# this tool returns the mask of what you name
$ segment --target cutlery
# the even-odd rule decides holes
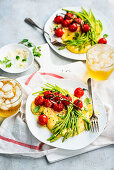
[[[66,45],[65,44],[58,41],[53,37],[51,36],[50,35],[48,32],[44,31],[44,29],[43,29],[36,24],[33,20],[29,18],[25,18],[25,20],[24,21],[29,25],[33,27],[35,27],[39,29],[43,32],[43,35],[45,32],[46,36],[47,34],[52,44],[59,47],[65,47]]]
[[[92,116],[90,117],[91,127],[91,131],[94,132],[94,131],[99,132],[99,129],[98,118],[95,114],[93,103],[92,94],[92,88],[91,83],[91,79],[90,77],[87,81],[88,86],[89,98],[91,99],[93,112],[92,111]]]

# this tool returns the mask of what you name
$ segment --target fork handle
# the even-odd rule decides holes
[[[91,79],[90,77],[87,81],[88,87],[89,97],[92,101],[92,92],[91,83]]]
[[[45,30],[44,32],[44,29],[43,29],[36,24],[33,20],[29,18],[25,18],[25,20],[24,21],[29,25],[33,27],[37,27],[39,29],[44,33],[46,33],[50,38],[49,32],[48,34]]]
[[[93,104],[92,91],[91,83],[91,79],[90,77],[87,81],[88,86],[89,98],[90,98],[92,102],[92,106],[93,108]],[[94,111],[94,108],[93,109]]]

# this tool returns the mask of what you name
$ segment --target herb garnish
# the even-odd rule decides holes
[[[88,109],[86,108],[83,109],[86,111],[88,111]]]
[[[40,50],[41,47],[40,46],[36,47],[36,45],[33,49],[33,55],[37,57],[40,57],[41,55],[41,48]]]
[[[31,41],[30,43],[28,39],[24,39],[19,43],[23,44],[28,47],[33,47],[32,51],[34,56],[36,57],[40,57],[41,55],[41,47],[40,46],[36,47]]]
[[[11,67],[12,63],[10,61],[12,60],[10,60],[6,57],[5,56],[4,60],[0,60],[0,64],[6,64],[4,65],[8,68],[9,67]]]
[[[103,38],[107,38],[108,36],[109,35],[105,34],[104,33]]]
[[[28,60],[25,58],[21,60],[23,61],[21,62],[24,62]]]
[[[85,104],[86,102],[86,105],[90,104],[90,99],[87,97],[84,101]]]
[[[19,43],[23,44],[28,47],[34,47],[34,45],[31,41],[30,43],[28,39],[24,39]]]
[[[16,60],[19,60],[20,58],[20,56],[16,56]]]
[[[40,105],[35,107],[34,107],[33,111],[34,113],[38,113],[40,109]]]
[[[8,68],[12,66],[12,65],[11,61],[10,63],[6,64],[6,68]]]

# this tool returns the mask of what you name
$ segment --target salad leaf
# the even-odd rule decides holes
[[[34,107],[33,111],[34,113],[38,113],[40,109],[40,105],[35,107]]]
[[[84,101],[85,104],[86,102],[86,105],[90,104],[90,99],[87,97]]]
[[[109,35],[105,34],[104,33],[103,38],[107,38],[108,36]]]

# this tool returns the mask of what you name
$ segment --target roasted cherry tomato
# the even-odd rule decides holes
[[[47,116],[43,114],[44,115],[40,115],[38,118],[38,123],[42,125],[43,125],[47,124],[48,120],[48,117]]]
[[[55,112],[56,111],[59,112],[63,110],[63,103],[61,102],[57,102],[53,104],[53,108]]]
[[[52,102],[51,100],[47,99],[45,99],[44,104],[45,107],[50,107],[51,108],[53,103]]]
[[[47,99],[51,97],[52,97],[52,92],[50,91],[45,91],[44,93],[44,97]]]
[[[75,32],[77,29],[77,25],[78,24],[74,23],[69,25],[69,29],[71,32]]]
[[[84,24],[82,27],[83,32],[88,32],[90,30],[90,26],[88,24]]]
[[[71,103],[68,101],[72,101],[72,100],[71,96],[67,95],[68,96],[63,96],[63,99],[66,99],[61,102],[66,106],[67,106]]]
[[[80,18],[76,18],[74,19],[77,23],[81,24],[82,20]]]
[[[60,97],[61,99],[63,97],[62,93],[58,92],[53,93],[54,95],[54,100],[56,101],[60,101]]]
[[[98,43],[101,44],[107,44],[107,40],[104,38],[100,38],[102,39],[99,39]]]
[[[65,15],[65,19],[66,19],[70,20],[74,18],[74,15],[72,13],[68,13]]]
[[[55,31],[55,36],[58,37],[62,37],[62,36],[64,33],[62,29],[63,28],[57,28]]]
[[[77,99],[74,101],[75,107],[77,110],[82,108],[83,106],[83,102],[81,100]]]
[[[74,92],[74,96],[78,97],[82,97],[84,94],[84,90],[83,89],[79,87],[80,88],[76,88]]]
[[[39,105],[43,105],[44,101],[45,100],[43,96],[40,95],[36,97],[34,102],[36,106],[37,105],[38,106]]]
[[[58,24],[62,24],[63,20],[64,20],[62,16],[58,15],[60,16],[56,16],[54,19],[54,23]]]
[[[67,27],[71,24],[71,20],[66,19],[64,20],[63,21],[62,25],[63,27]]]

